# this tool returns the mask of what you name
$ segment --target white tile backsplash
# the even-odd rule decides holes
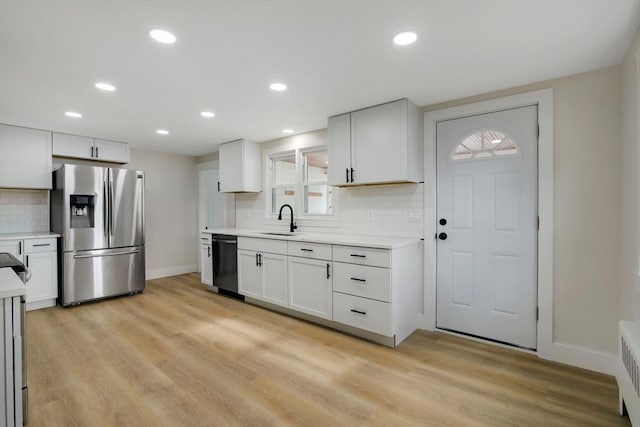
[[[49,231],[50,227],[49,220],[49,192],[45,190],[22,190],[0,189],[0,233],[31,232]]]
[[[334,188],[337,201],[337,221],[324,221],[320,224],[316,225],[298,218],[299,231],[317,232],[322,230],[330,233],[345,234],[357,234],[387,236],[424,238],[423,217],[423,184],[394,184],[392,185],[382,185],[355,187]],[[273,219],[267,218],[265,192],[257,194],[245,193],[236,195],[236,226],[240,228],[272,228],[274,223]]]

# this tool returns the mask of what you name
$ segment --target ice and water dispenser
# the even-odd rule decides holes
[[[94,219],[95,195],[79,195],[71,194],[70,199],[71,214],[70,225],[71,228],[94,228]]]

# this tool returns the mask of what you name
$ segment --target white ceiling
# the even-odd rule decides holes
[[[640,22],[640,0],[546,0],[376,1],[32,1],[0,0],[0,122],[130,142],[134,147],[194,155],[215,152],[217,144],[242,137],[262,141],[283,136],[283,127],[302,132],[325,127],[327,116],[407,96],[420,106],[619,64]],[[160,45],[148,36],[148,30],[159,27],[173,32],[179,40],[173,45]],[[408,29],[417,32],[420,38],[413,46],[397,47],[390,40],[395,33]],[[92,87],[96,81],[107,81],[118,87],[115,93],[103,93]],[[290,87],[286,92],[272,92],[267,85],[280,80]],[[214,119],[203,119],[198,115],[203,109],[217,113]],[[81,111],[82,119],[65,118],[64,111]],[[158,128],[169,129],[168,137],[155,134]]]

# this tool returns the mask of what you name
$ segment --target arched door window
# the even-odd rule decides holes
[[[456,147],[451,156],[452,161],[479,159],[488,159],[502,157],[514,156],[518,155],[519,150],[511,137],[500,131],[491,129],[484,129],[475,132],[463,139]]]

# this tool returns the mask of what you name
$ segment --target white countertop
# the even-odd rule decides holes
[[[201,233],[234,235],[236,236],[283,240],[298,241],[366,247],[388,249],[392,249],[413,244],[420,242],[420,238],[409,238],[378,236],[337,234],[304,232],[297,232],[291,235],[275,235],[263,234],[270,232],[281,232],[281,230],[258,230],[235,228],[219,228],[213,229],[200,230]]]
[[[60,235],[49,231],[43,232],[34,232],[12,233],[0,233],[0,241],[5,240],[13,240],[32,239],[41,238],[56,237],[54,238],[60,237]]]
[[[26,293],[26,288],[25,284],[21,281],[15,272],[9,266],[4,268],[0,268],[0,298],[5,298],[23,295],[27,294]]]

